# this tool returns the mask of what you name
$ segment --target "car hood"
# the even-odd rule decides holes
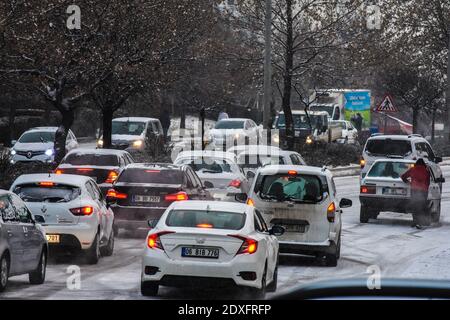
[[[242,129],[211,129],[209,133],[211,136],[216,137],[231,136],[237,134],[245,134],[245,131]]]
[[[53,149],[54,145],[54,143],[53,142],[39,143],[22,143],[18,142],[14,145],[13,149],[17,151],[17,150],[22,151],[45,151],[49,149]]]
[[[136,140],[140,140],[144,138],[143,137],[142,135],[123,135],[115,134],[113,135],[112,136],[112,140],[113,142],[118,141],[127,141],[131,142]]]

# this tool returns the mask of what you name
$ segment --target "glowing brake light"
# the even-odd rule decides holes
[[[178,192],[178,193],[166,195],[165,197],[165,201],[170,201],[168,202],[175,201],[182,201],[189,200],[189,197],[187,193],[185,192]]]
[[[74,208],[69,210],[76,216],[88,216],[92,214],[94,210],[93,207],[89,206],[84,206],[86,207]]]
[[[360,165],[361,169],[365,167],[366,163],[367,162],[363,159],[360,160]]]
[[[240,188],[241,184],[241,181],[238,179],[234,179],[236,180],[232,180],[229,184],[230,187]]]
[[[39,182],[38,185],[44,187],[51,187],[55,186],[55,183],[51,182]]]
[[[293,170],[289,170],[288,173],[288,175],[294,176],[297,175],[297,171]]]
[[[146,173],[160,173],[160,170],[145,170]]]
[[[94,170],[90,168],[78,168],[77,171],[82,172],[91,172]]]
[[[374,186],[366,186],[364,185],[360,187],[360,193],[363,194],[376,194],[376,187]]]
[[[63,170],[59,169],[58,168],[55,172],[55,174],[59,175],[62,174],[63,174]]]
[[[151,249],[157,249],[164,250],[163,246],[161,242],[160,237],[163,235],[175,233],[176,232],[164,231],[162,232],[157,233],[153,234],[150,234],[147,239],[147,246]]]
[[[120,199],[127,199],[128,195],[127,194],[118,192],[114,189],[109,189],[106,195],[107,198]]]
[[[115,171],[110,171],[106,180],[105,179],[105,183],[112,184],[116,181],[118,177],[118,173]]]
[[[252,254],[256,252],[258,247],[258,243],[256,240],[242,236],[238,235],[228,235],[228,236],[236,238],[242,240],[243,242],[237,254]]]
[[[334,202],[333,202],[328,206],[327,211],[327,220],[331,223],[333,223],[335,220],[336,207]]]
[[[199,228],[213,228],[213,225],[211,224],[204,223],[202,224],[197,224],[196,227]]]
[[[254,203],[253,199],[249,198],[248,199],[246,203],[248,205],[252,207],[255,207],[255,203]]]

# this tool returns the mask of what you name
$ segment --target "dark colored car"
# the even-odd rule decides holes
[[[196,174],[189,166],[185,165],[179,166],[171,164],[131,164],[125,168],[119,176],[112,189],[108,191],[107,196],[108,203],[112,203],[112,208],[115,214],[115,227],[117,232],[119,228],[134,230],[141,228],[148,228],[147,220],[159,219],[170,204],[175,201],[192,200],[213,200],[212,196],[205,188]]]
[[[41,227],[37,225],[32,215],[23,201],[17,196],[10,192],[0,190],[0,292],[4,291],[7,285],[9,277],[25,274],[29,274],[29,280],[31,284],[42,284],[45,280],[48,248],[45,233]]]
[[[111,189],[113,184],[117,179],[122,170],[129,164],[134,163],[132,156],[128,152],[121,150],[99,149],[77,149],[68,153],[56,170],[56,174],[71,174],[88,176],[92,178],[96,181],[105,196],[110,187]]]

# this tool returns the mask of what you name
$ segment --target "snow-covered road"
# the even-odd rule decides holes
[[[398,277],[450,279],[450,187],[450,183],[444,184],[441,223],[422,231],[411,227],[411,216],[392,213],[382,213],[377,221],[366,224],[359,224],[359,203],[358,199],[359,185],[357,177],[343,177],[336,180],[339,196],[352,199],[354,203],[353,207],[344,211],[343,219],[344,223],[341,261],[336,268],[321,267],[315,263],[313,259],[299,256],[282,256],[279,272],[279,289],[282,290],[299,284],[317,280],[368,276],[367,268],[374,265],[380,267],[383,277]],[[39,286],[30,286],[27,276],[11,278],[8,290],[0,295],[0,299],[13,298],[48,299],[142,299],[139,289],[140,267],[140,256],[144,243],[145,234],[136,239],[121,238],[116,241],[116,250],[113,256],[101,259],[98,265],[94,267],[72,259],[50,263],[46,283]],[[216,293],[206,292],[202,290],[182,290],[162,287],[160,291],[160,298],[191,299],[230,298],[237,297],[236,292]],[[81,272],[81,289],[68,290],[67,281],[70,276],[68,268],[73,265],[78,265]],[[443,170],[446,178],[450,182],[450,166],[444,166]]]

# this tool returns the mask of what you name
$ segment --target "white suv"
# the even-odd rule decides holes
[[[342,222],[341,217],[342,209],[352,206],[351,200],[346,199],[338,200],[333,177],[330,171],[325,168],[321,168],[305,166],[281,165],[271,165],[259,169],[255,178],[247,199],[247,204],[255,206],[263,215],[264,219],[272,225],[279,225],[285,227],[285,233],[279,237],[280,253],[288,253],[312,255],[324,260],[326,266],[336,266],[340,255]]]
[[[441,157],[436,156],[428,141],[420,135],[415,134],[411,135],[391,135],[373,134],[367,141],[364,148],[361,161],[361,179],[363,179],[375,161],[379,159],[387,159],[385,158],[395,159],[416,160],[420,158],[423,158],[432,171],[434,176],[437,178],[443,178],[442,172],[438,164],[443,161]]]

